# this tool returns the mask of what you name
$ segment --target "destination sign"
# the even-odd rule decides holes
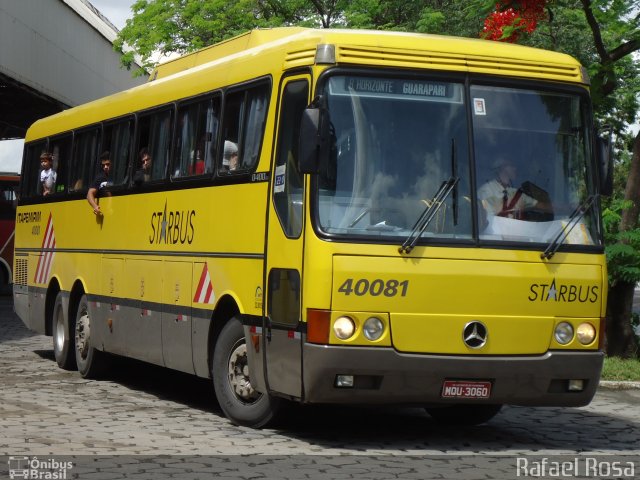
[[[419,100],[453,102],[458,103],[462,101],[462,84],[422,80],[348,76],[335,78],[330,81],[329,90],[332,95],[353,95],[386,98],[418,99]]]

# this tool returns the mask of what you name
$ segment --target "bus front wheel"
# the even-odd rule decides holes
[[[500,412],[502,405],[452,405],[454,406],[431,407],[424,408],[428,414],[437,422],[442,424],[451,425],[469,426],[482,424],[487,422]]]
[[[52,331],[54,355],[57,363],[61,368],[68,370],[72,370],[76,368],[74,352],[75,346],[72,327],[67,321],[64,312],[62,301],[62,292],[58,292],[54,303]]]
[[[212,377],[216,396],[220,406],[226,416],[235,424],[257,428],[262,427],[273,421],[281,405],[281,399],[256,391],[251,384],[247,356],[246,342],[241,322],[234,316],[223,328],[216,342],[212,363]]]
[[[87,297],[84,294],[79,302],[75,324],[75,356],[78,370],[83,378],[96,378],[105,370],[106,364],[105,353],[95,348],[92,344],[91,330],[92,326]]]

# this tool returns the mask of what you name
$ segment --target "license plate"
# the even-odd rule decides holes
[[[490,398],[491,390],[491,382],[487,381],[470,381],[446,380],[443,384],[441,398],[483,399],[487,399]]]

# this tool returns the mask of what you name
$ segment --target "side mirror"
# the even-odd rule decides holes
[[[610,196],[613,192],[613,156],[612,152],[613,148],[612,133],[610,130],[607,137],[605,138],[598,136],[596,139],[596,153],[599,172],[600,188],[600,194],[604,196]]]
[[[319,140],[320,122],[320,109],[313,107],[307,107],[302,114],[300,130],[298,154],[298,170],[302,173],[317,173],[319,170],[319,162],[320,144]]]
[[[329,124],[330,126],[328,111],[322,107],[310,106],[304,110],[301,120],[298,153],[298,166],[299,172],[312,174],[319,173],[321,164],[325,161],[329,151]]]

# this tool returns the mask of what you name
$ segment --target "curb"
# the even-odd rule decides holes
[[[606,390],[640,390],[640,382],[630,381],[600,381],[598,388]]]

